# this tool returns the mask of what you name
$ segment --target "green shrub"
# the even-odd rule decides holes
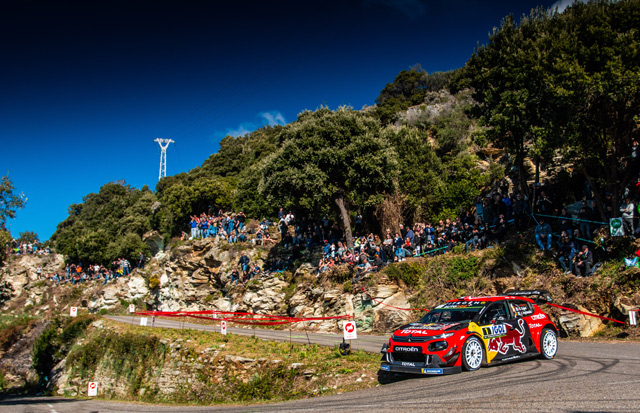
[[[384,273],[392,280],[399,280],[403,281],[406,285],[411,286],[415,286],[419,283],[420,279],[420,275],[424,273],[424,268],[420,264],[414,263],[404,263],[392,264],[385,268]]]

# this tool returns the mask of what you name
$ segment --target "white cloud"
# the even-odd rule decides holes
[[[571,6],[574,2],[574,0],[557,0],[552,6],[551,4],[550,10],[553,11],[557,9],[558,12],[563,12],[567,7]]]
[[[255,125],[251,123],[242,123],[238,128],[234,129],[227,129],[226,134],[227,135],[235,137],[243,136],[251,132],[255,129]]]
[[[263,112],[258,115],[263,118],[267,125],[272,126],[278,125],[282,125],[286,124],[284,117],[280,112],[276,111],[272,111],[268,112]]]
[[[243,136],[254,131],[259,128],[266,125],[270,126],[283,125],[287,122],[281,112],[277,111],[265,111],[256,115],[259,121],[255,121],[242,122],[237,128],[228,128],[223,131],[218,131],[214,132],[213,136],[216,141],[226,136],[231,136],[236,137]]]

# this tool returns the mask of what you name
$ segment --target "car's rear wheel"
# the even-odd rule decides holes
[[[556,354],[558,349],[558,345],[557,334],[552,329],[548,328],[544,328],[542,331],[540,341],[541,356],[546,359],[553,359]]]
[[[469,337],[465,343],[462,349],[462,364],[465,370],[470,371],[478,370],[482,364],[484,359],[484,349],[482,344],[477,337]]]

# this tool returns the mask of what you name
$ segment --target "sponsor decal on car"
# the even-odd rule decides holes
[[[525,303],[512,303],[511,307],[515,314],[519,317],[524,317],[533,314],[533,310]]]
[[[421,348],[420,347],[400,346],[394,346],[393,351],[396,352],[421,352]]]
[[[416,366],[415,363],[409,362],[401,362],[402,367],[403,366],[410,367],[414,367]]]
[[[436,330],[443,330],[452,328],[459,325],[460,323],[443,324],[441,323],[434,323],[430,324],[425,324],[418,326],[413,326],[409,329],[400,330],[400,334],[404,334],[409,335],[407,334],[418,335],[430,335],[430,332]]]
[[[422,374],[443,374],[443,369],[433,368],[423,368],[422,370]]]
[[[543,324],[539,323],[535,323],[533,324],[529,324],[530,329],[535,328],[539,328],[543,326]]]
[[[442,308],[464,308],[480,306],[486,304],[486,302],[484,301],[455,301],[453,302],[447,302],[436,307],[434,307],[439,309]]]
[[[389,371],[390,371],[390,366],[386,365],[381,365],[380,369],[382,370]]]
[[[542,313],[540,314],[536,314],[531,316],[531,319],[534,320],[542,320],[547,318],[546,314]]]
[[[493,338],[498,337],[505,336],[507,332],[507,328],[505,324],[497,324],[499,325],[494,325],[482,328],[484,338]]]
[[[518,322],[518,328],[513,329],[514,333],[511,337],[506,336],[489,339],[488,350],[490,352],[497,352],[501,354],[506,354],[510,347],[521,353],[526,353],[526,347],[522,341],[526,331],[524,320],[520,319]]]
[[[514,355],[516,356],[511,356],[503,359],[500,361],[506,361],[513,360],[521,358],[521,356],[519,355]]]

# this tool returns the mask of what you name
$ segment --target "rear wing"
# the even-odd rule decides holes
[[[505,292],[504,295],[511,296],[515,296],[526,297],[532,299],[537,304],[552,303],[553,301],[551,294],[547,290],[543,290],[510,290]]]

